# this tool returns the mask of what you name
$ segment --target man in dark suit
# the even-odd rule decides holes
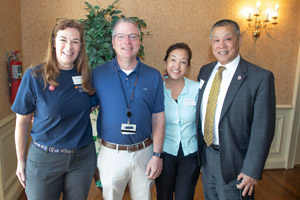
[[[218,61],[203,66],[200,71],[198,77],[200,84],[199,98],[197,108],[198,141],[199,149],[199,160],[202,165],[202,177],[205,199],[209,200],[226,199],[234,200],[239,199],[241,194],[244,196],[253,194],[255,183],[262,177],[262,173],[274,134],[275,127],[276,107],[275,99],[274,78],[272,72],[261,68],[244,60],[239,54],[239,50],[241,43],[241,38],[239,26],[236,22],[229,20],[222,20],[215,23],[211,30],[210,40],[213,53]]]

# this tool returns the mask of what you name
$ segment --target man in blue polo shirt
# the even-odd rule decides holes
[[[113,47],[116,53],[116,58],[98,67],[93,70],[93,84],[100,104],[97,126],[98,136],[102,139],[100,150],[98,157],[98,166],[103,187],[103,198],[109,200],[122,199],[127,184],[130,190],[131,199],[135,200],[146,199],[151,199],[151,188],[154,179],[160,175],[162,168],[162,151],[164,136],[164,127],[165,123],[164,114],[164,99],[162,79],[159,71],[148,66],[142,63],[137,57],[141,42],[140,37],[140,29],[134,21],[128,18],[122,18],[115,24],[112,35],[112,41]]]

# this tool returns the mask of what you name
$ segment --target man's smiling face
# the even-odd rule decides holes
[[[241,36],[237,35],[234,31],[234,29],[232,25],[225,25],[227,26],[222,26],[214,28],[211,39],[210,43],[211,43],[213,54],[222,65],[225,65],[229,63],[235,59],[239,53],[239,48],[241,44]]]

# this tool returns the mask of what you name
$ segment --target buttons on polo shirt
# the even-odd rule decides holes
[[[126,80],[127,82],[128,78],[127,76],[125,80]]]

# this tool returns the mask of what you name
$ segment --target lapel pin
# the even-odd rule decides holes
[[[50,91],[54,91],[55,90],[55,86],[51,85],[50,84],[49,89]]]
[[[236,78],[239,80],[243,79],[242,78],[242,76],[240,75]]]

